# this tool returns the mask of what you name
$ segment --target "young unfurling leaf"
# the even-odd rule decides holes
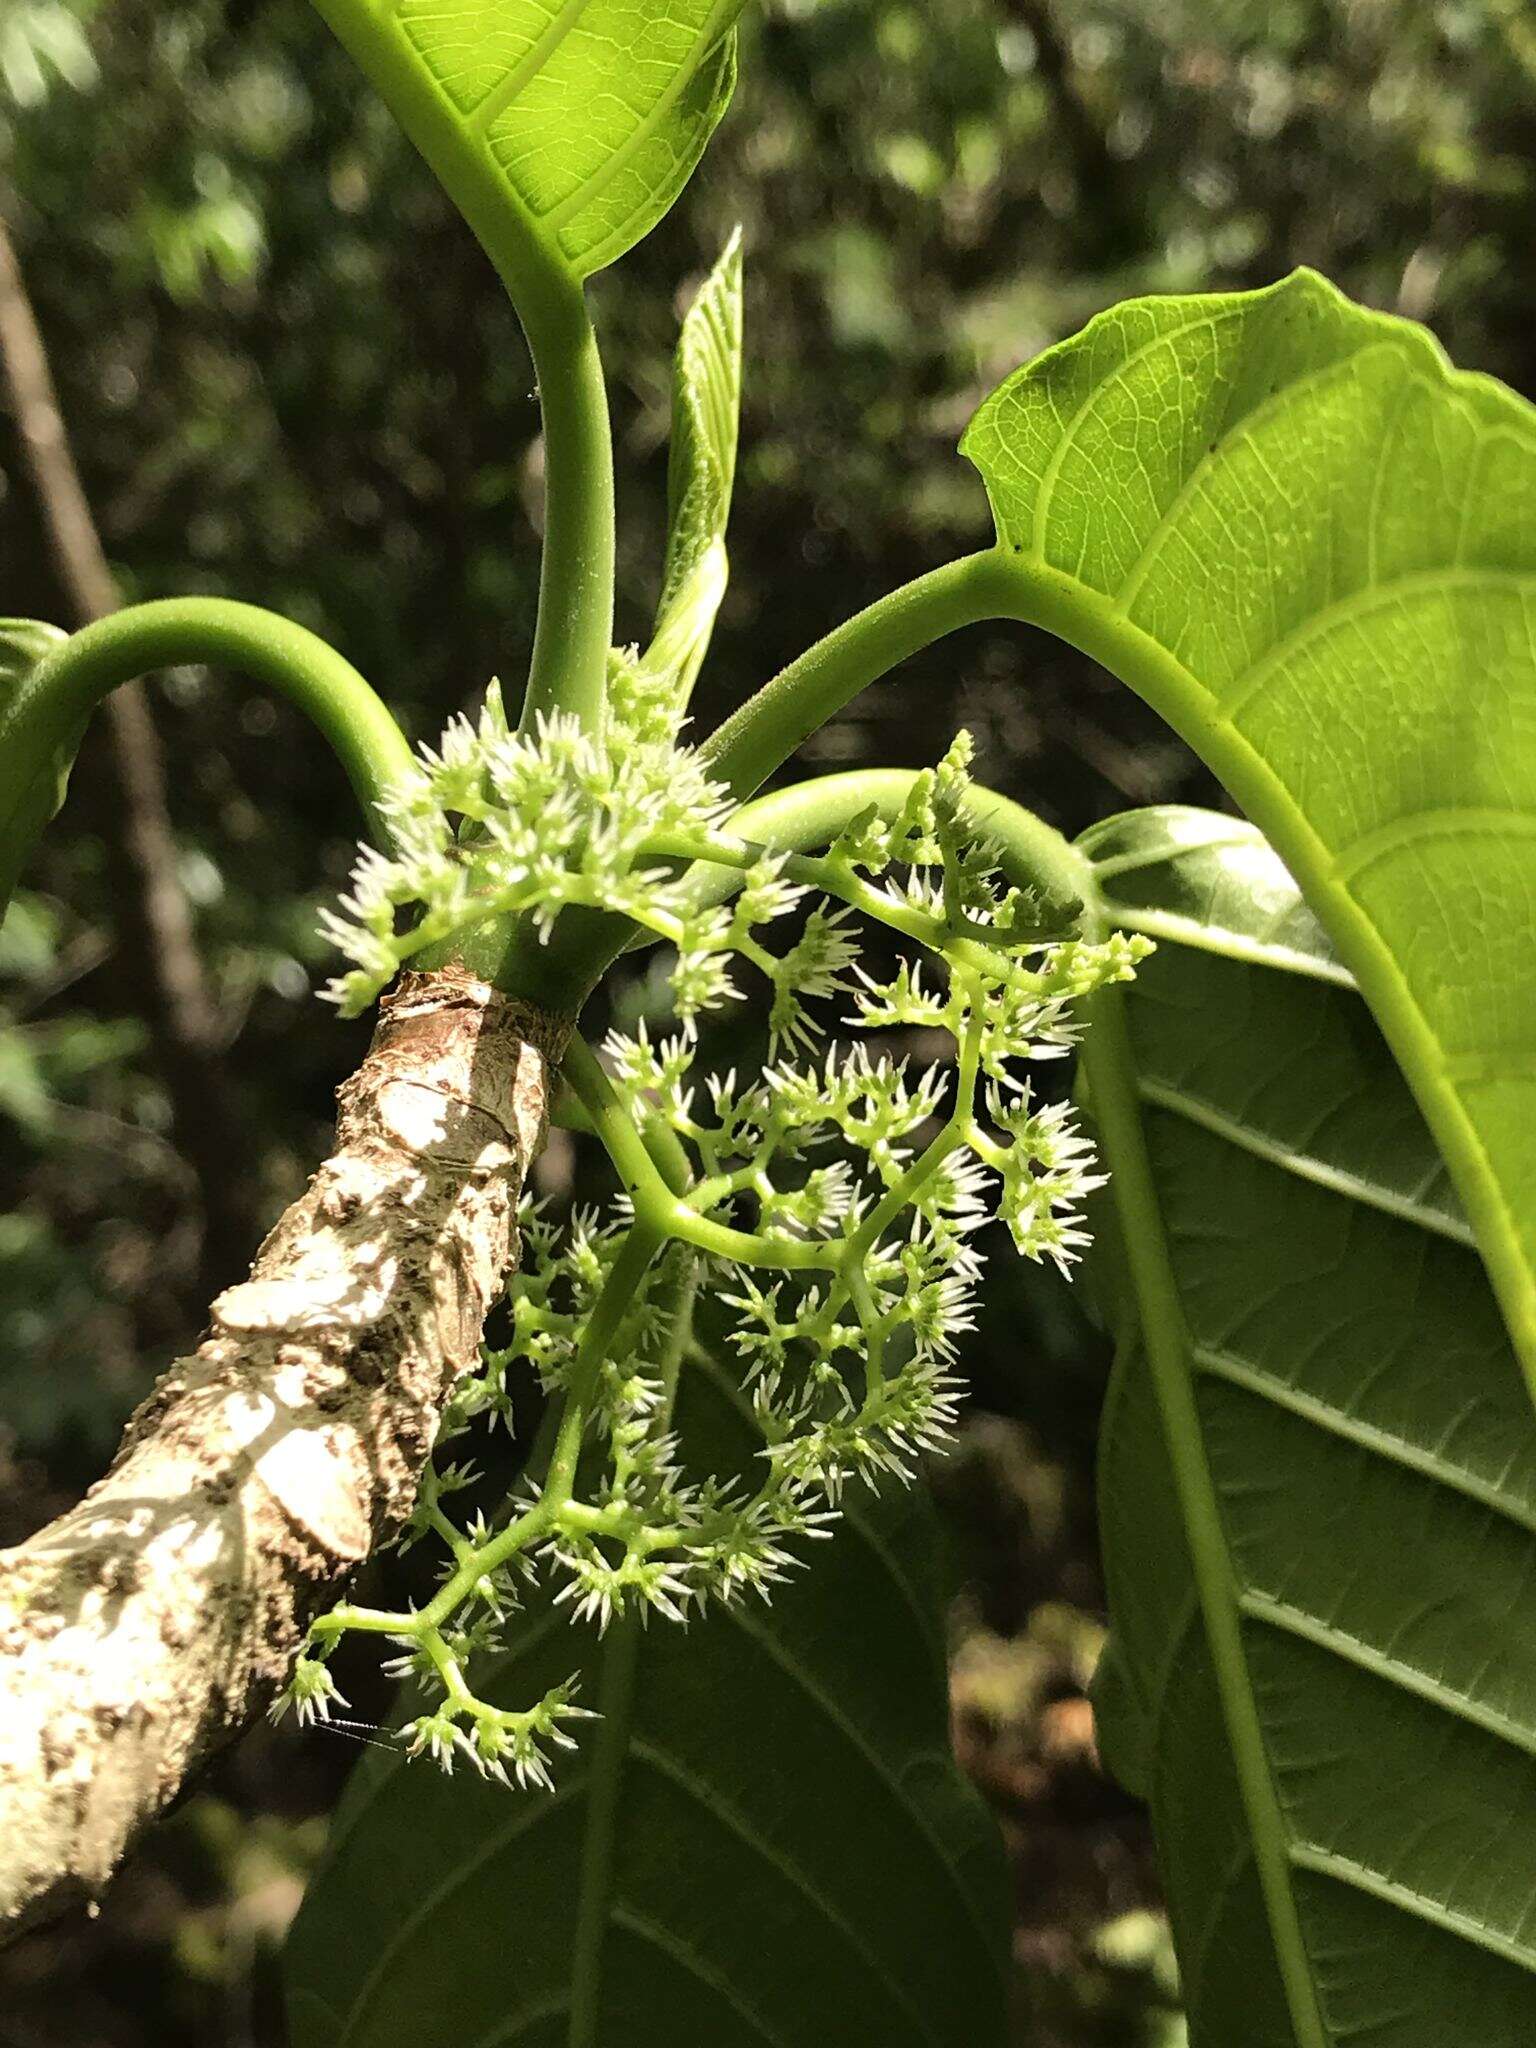
[[[706,651],[714,618],[726,586],[727,564],[724,537],[735,471],[741,375],[742,269],[739,230],[732,236],[685,318],[675,358],[669,476],[669,537],[663,584],[652,643],[641,664],[647,672],[672,678],[677,695],[685,700]]]

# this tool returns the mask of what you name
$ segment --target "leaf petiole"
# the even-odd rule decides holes
[[[195,664],[236,669],[277,690],[310,718],[343,766],[377,842],[388,845],[387,828],[380,807],[389,790],[412,773],[412,755],[398,724],[369,685],[344,657],[302,626],[256,606],[210,597],[154,601],[129,607],[81,629],[42,657],[0,712],[0,809],[13,780],[83,722],[108,693],[122,683],[167,666]]]

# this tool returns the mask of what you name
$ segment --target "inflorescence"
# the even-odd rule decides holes
[[[386,1634],[400,1651],[391,1668],[437,1695],[400,1733],[409,1750],[541,1785],[578,1709],[571,1680],[520,1712],[480,1699],[468,1676],[537,1584],[600,1628],[632,1612],[681,1622],[710,1599],[772,1593],[807,1539],[826,1535],[849,1483],[911,1478],[919,1456],[948,1442],[958,1402],[957,1344],[973,1325],[982,1225],[1000,1219],[1023,1255],[1068,1269],[1085,1241],[1080,1203],[1103,1178],[1064,1105],[1036,1103],[1024,1069],[1072,1047],[1077,1000],[1132,973],[1148,942],[1119,934],[1094,942],[1044,930],[1040,896],[1010,880],[974,823],[966,735],[886,813],[872,805],[815,854],[771,848],[735,832],[730,798],[674,735],[677,713],[639,664],[616,656],[608,732],[599,739],[559,716],[524,734],[510,730],[494,690],[478,722],[457,721],[392,802],[393,852],[365,852],[331,934],[352,964],[330,992],[348,1014],[367,1007],[408,958],[455,941],[484,918],[522,916],[545,938],[563,909],[615,910],[670,946],[674,1034],[612,1033],[598,1059],[578,1044],[564,1069],[584,1117],[611,1154],[627,1191],[605,1218],[579,1211],[563,1229],[525,1207],[522,1267],[509,1296],[513,1336],[457,1388],[405,1536],[444,1550],[443,1581],[425,1607],[395,1612],[342,1605],[316,1622],[282,1703],[320,1719],[340,1700],[325,1660],[349,1629]],[[747,1476],[693,1474],[672,1426],[678,1371],[691,1354],[693,1305],[704,1297],[730,1317],[727,1343],[763,1447]],[[558,1416],[546,1462],[496,1517],[455,1521],[450,1501],[476,1475],[441,1454],[474,1426],[511,1419],[513,1374],[534,1372]],[[769,1060],[749,1077],[699,1071],[698,1018],[765,990]],[[912,951],[888,980],[860,964],[868,925],[891,928]],[[952,1055],[917,1068],[888,1047],[914,1030]],[[826,1043],[826,1010],[840,1007],[852,1040]]]

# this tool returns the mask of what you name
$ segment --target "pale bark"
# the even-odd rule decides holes
[[[196,1764],[236,1733],[280,1688],[309,1617],[333,1600],[350,1571],[408,1515],[446,1397],[476,1355],[484,1319],[516,1258],[516,1198],[545,1129],[549,1066],[560,1052],[561,1027],[458,973],[406,976],[385,1003],[370,1055],[341,1092],[336,1150],[263,1244],[249,1279],[218,1297],[199,1351],[174,1363],[130,1423],[112,1469],[76,1508],[0,1559],[0,1928],[20,1925],[103,1887],[137,1834],[174,1799]]]

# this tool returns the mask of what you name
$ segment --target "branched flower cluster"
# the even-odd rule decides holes
[[[498,687],[492,685],[478,720],[454,719],[436,749],[420,749],[415,774],[384,803],[393,850],[362,849],[339,913],[322,912],[322,927],[352,966],[325,991],[347,1016],[364,1012],[410,958],[459,938],[488,919],[526,915],[545,938],[562,910],[579,907],[620,912],[670,938],[679,935],[663,860],[672,839],[715,828],[730,812],[726,794],[708,781],[695,755],[650,730],[652,720],[617,729],[622,741],[605,745],[564,714],[541,719],[531,734],[509,728]],[[406,910],[415,912],[408,931],[396,929]]]
[[[1023,1255],[1068,1269],[1085,1241],[1080,1203],[1102,1180],[1064,1105],[1036,1101],[1025,1069],[1072,1047],[1077,1000],[1132,973],[1148,942],[1118,934],[1098,943],[1050,932],[1039,895],[1012,879],[976,825],[966,736],[890,810],[871,805],[816,854],[763,847],[732,831],[731,809],[634,665],[617,660],[609,734],[600,740],[557,718],[525,736],[510,732],[494,694],[478,724],[457,723],[393,805],[394,855],[366,855],[332,934],[355,964],[333,992],[348,1010],[362,1006],[420,947],[453,939],[484,917],[522,913],[542,935],[572,905],[620,911],[670,944],[675,1034],[614,1033],[597,1060],[578,1047],[566,1072],[630,1191],[607,1218],[578,1212],[563,1230],[526,1210],[522,1269],[510,1295],[513,1337],[458,1387],[407,1534],[442,1546],[443,1580],[425,1607],[399,1613],[342,1606],[318,1622],[285,1699],[304,1717],[325,1717],[336,1695],[325,1658],[349,1628],[390,1635],[401,1653],[394,1666],[439,1696],[402,1734],[412,1751],[541,1784],[575,1708],[571,1681],[520,1713],[482,1701],[466,1677],[537,1583],[599,1628],[630,1612],[681,1621],[708,1600],[772,1592],[807,1539],[826,1535],[850,1482],[911,1477],[919,1456],[946,1443],[956,1417],[958,1342],[973,1327],[983,1225],[1000,1219]],[[673,1397],[698,1294],[730,1314],[728,1339],[763,1447],[747,1477],[692,1474],[672,1426]],[[488,1417],[510,1422],[513,1374],[532,1370],[559,1417],[547,1463],[497,1517],[455,1521],[446,1504],[475,1474],[442,1460],[442,1448]],[[734,999],[764,996],[769,1061],[747,1079],[700,1070],[697,1018]],[[867,925],[891,928],[912,950],[885,978],[862,964]],[[917,1068],[892,1048],[917,1031],[953,1054]],[[394,928],[406,905],[419,906],[408,934]]]

